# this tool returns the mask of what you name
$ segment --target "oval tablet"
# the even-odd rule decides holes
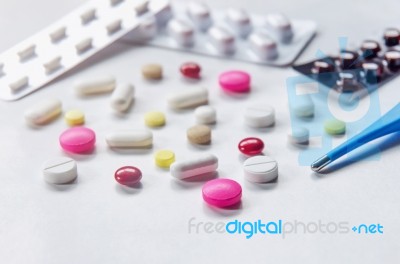
[[[151,112],[147,112],[144,117],[145,124],[149,127],[157,127],[164,126],[166,121],[166,119],[164,113],[157,111],[153,111]]]
[[[252,156],[261,154],[264,148],[264,143],[261,139],[254,137],[249,137],[240,141],[238,145],[238,149],[241,150],[239,151],[245,155]]]
[[[49,183],[56,184],[63,184],[72,182],[77,176],[77,167],[76,163],[73,159],[65,157],[59,157],[46,161],[43,165],[43,169],[42,169],[44,180]]]
[[[116,81],[114,77],[112,76],[100,76],[100,77],[92,79],[80,80],[75,82],[74,85],[75,90],[78,95],[83,96],[91,95],[95,94],[108,93],[113,91],[115,87]]]
[[[142,70],[142,75],[145,79],[152,80],[158,80],[162,79],[163,73],[162,66],[159,64],[147,64],[143,66],[142,67],[141,72]]]
[[[256,106],[248,107],[246,110],[244,116],[245,122],[248,126],[256,128],[260,128],[267,127],[274,125],[275,121],[275,112],[273,107],[266,105],[254,105]]]
[[[216,171],[218,167],[218,159],[216,156],[209,154],[211,155],[200,156],[196,158],[191,159],[184,161],[178,161],[173,163],[170,167],[170,171],[172,176],[179,179],[185,179],[197,176],[211,173]]]
[[[175,92],[171,94],[167,97],[167,101],[170,107],[176,109],[192,108],[201,105],[207,104],[208,102],[208,90],[204,88],[200,87],[194,87],[192,88],[183,90]]]
[[[195,125],[187,130],[187,137],[190,142],[194,144],[209,144],[211,141],[211,128],[205,125]]]
[[[153,140],[152,132],[147,129],[132,129],[130,130],[124,130],[114,131],[110,133],[106,136],[106,141],[109,146],[115,148],[148,148],[152,146]]]
[[[215,179],[209,181],[205,183],[202,189],[202,193],[204,201],[210,205],[223,208],[234,205],[240,202],[242,194],[242,190],[241,185],[237,182],[233,180],[229,179]]]
[[[346,123],[342,121],[334,119],[330,119],[332,120],[329,120],[324,123],[324,127],[325,131],[329,134],[334,135],[344,134],[346,129]]]
[[[36,104],[31,108],[25,111],[24,116],[27,123],[31,125],[43,125],[51,121],[60,115],[62,110],[62,104],[60,100],[56,99],[47,99]]]
[[[216,121],[216,109],[210,106],[206,105],[205,106],[201,106],[195,109],[194,113],[196,121],[199,124],[214,124]]]
[[[249,92],[250,90],[250,80],[251,80],[250,76],[247,72],[236,70],[232,71],[227,71],[219,75],[219,83],[222,89],[229,92],[242,93]]]
[[[130,84],[126,83],[122,83],[117,85],[111,96],[110,103],[111,107],[115,110],[119,112],[124,112],[128,109],[131,104],[133,100],[134,92],[134,86]]]
[[[96,139],[95,132],[89,128],[83,127],[74,127],[68,129],[61,134],[59,138],[60,145],[65,151],[75,153],[82,153],[92,151],[94,148]]]
[[[198,79],[200,78],[201,66],[196,63],[192,62],[188,62],[181,65],[180,70],[181,73],[184,77],[192,79]]]
[[[130,186],[137,184],[141,180],[142,176],[142,172],[137,168],[133,166],[125,166],[120,168],[115,172],[114,177],[117,182],[123,185]]]
[[[260,183],[264,183],[272,181],[278,177],[278,165],[275,160],[268,156],[255,156],[246,160],[243,165],[244,173],[246,179],[252,182]]]

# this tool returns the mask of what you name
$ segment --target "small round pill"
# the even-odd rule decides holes
[[[232,71],[227,71],[220,74],[219,79],[219,83],[222,89],[229,92],[242,93],[249,92],[250,90],[250,85],[251,79],[250,75],[246,72],[238,70],[234,70]]]
[[[295,127],[297,128],[293,128],[291,132],[288,134],[288,138],[289,142],[295,145],[298,144],[305,144],[309,142],[309,130],[305,128],[301,127]]]
[[[384,67],[381,61],[379,60],[372,60],[370,61],[366,61],[362,63],[362,67],[364,76],[367,83],[374,84],[381,81],[382,77],[384,73]]]
[[[192,62],[188,62],[181,65],[180,70],[181,73],[184,77],[192,79],[198,79],[200,78],[201,66],[196,63]]]
[[[390,51],[387,51],[384,56],[387,63],[388,68],[395,71],[399,69],[400,67],[400,51],[394,50]]]
[[[162,66],[159,64],[147,64],[143,66],[142,67],[142,74],[145,79],[153,80],[157,80],[162,79]]]
[[[241,185],[237,182],[233,180],[229,179],[215,179],[207,182],[203,185],[202,190],[202,194],[204,201],[210,205],[217,207],[221,207],[222,208],[232,206],[240,202],[242,194],[242,189]]]
[[[75,126],[84,124],[85,120],[85,117],[83,112],[79,110],[69,110],[65,115],[64,117],[66,122],[69,126]]]
[[[244,117],[245,121],[245,122],[248,126],[256,128],[260,128],[272,126],[275,122],[275,112],[273,107],[266,105],[254,105],[256,106],[248,107],[245,111]]]
[[[400,40],[400,31],[397,29],[393,28],[389,28],[385,30],[384,35],[385,45],[389,47],[395,46],[399,44]]]
[[[306,95],[297,96],[294,101],[290,103],[290,107],[295,115],[299,117],[310,117],[314,115],[314,104],[312,100],[310,95],[306,94]]]
[[[194,144],[209,144],[211,141],[211,128],[205,125],[195,125],[187,130],[187,137],[189,141],[190,142]]]
[[[125,166],[116,170],[114,177],[117,182],[123,185],[130,186],[137,184],[141,180],[142,176],[142,172],[137,167],[131,166]]]
[[[380,45],[377,41],[373,40],[365,40],[361,45],[362,54],[365,59],[371,59],[377,57],[378,54],[381,49]]]
[[[76,163],[73,159],[66,157],[59,157],[46,161],[43,165],[43,171],[42,169],[44,179],[46,182],[54,184],[63,184],[72,182],[77,176],[77,167]]]
[[[254,137],[247,137],[249,138],[245,138],[239,142],[238,147],[238,148],[242,154],[249,156],[252,156],[261,154],[264,148],[264,143],[261,139]]]
[[[276,161],[272,158],[268,156],[255,156],[249,158],[244,162],[243,166],[245,178],[249,181],[259,183],[264,183],[272,181],[278,177],[278,165]]]
[[[216,121],[216,109],[208,105],[203,105],[205,106],[201,106],[195,109],[194,113],[196,121],[199,124],[214,124]]]
[[[359,56],[357,52],[345,50],[342,50],[340,53],[340,65],[342,69],[354,69],[357,65],[357,63]]]
[[[145,124],[150,127],[157,127],[164,126],[166,121],[165,115],[161,112],[156,111],[152,111],[145,114],[144,119],[145,120]]]
[[[65,151],[75,153],[80,153],[92,151],[94,148],[96,139],[95,132],[89,128],[83,127],[73,127],[68,129],[61,134],[59,138],[60,145]]]
[[[169,150],[159,150],[161,151],[157,151],[154,156],[156,165],[159,167],[164,168],[169,168],[171,164],[175,162],[175,153]]]
[[[327,121],[324,123],[324,128],[327,133],[333,135],[337,135],[345,133],[346,127],[346,126],[345,122],[336,119],[332,119]]]

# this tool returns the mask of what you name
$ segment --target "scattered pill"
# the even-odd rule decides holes
[[[169,168],[171,164],[175,162],[175,153],[169,150],[159,150],[161,151],[157,151],[154,156],[155,162],[158,167],[165,168]]]
[[[26,76],[24,76],[20,78],[9,84],[9,88],[10,88],[12,92],[16,92],[27,86],[29,82],[29,78]]]
[[[116,170],[114,177],[117,182],[122,185],[128,186],[132,186],[140,182],[140,181],[142,177],[142,172],[137,167],[131,166],[125,166]]]
[[[242,93],[249,92],[250,90],[250,83],[251,79],[250,75],[246,72],[237,70],[232,70],[234,71],[227,71],[220,74],[219,79],[219,83],[222,89],[229,92]]]
[[[384,35],[385,45],[389,47],[395,46],[399,44],[400,40],[400,31],[397,29],[393,28],[389,28],[385,30]]]
[[[18,55],[20,59],[20,61],[23,61],[31,57],[35,54],[35,51],[36,45],[31,45],[29,46],[28,46],[18,52]]]
[[[184,77],[192,79],[198,79],[200,78],[201,66],[196,63],[192,62],[188,62],[183,64],[182,64],[180,68],[180,71]]]
[[[192,26],[186,22],[182,20],[176,19],[171,19],[168,23],[168,31],[171,37],[175,40],[178,45],[185,46],[192,46],[194,42],[194,31]]]
[[[361,45],[361,49],[363,53],[362,56],[366,59],[371,59],[377,57],[378,54],[381,50],[380,44],[376,41],[372,40],[365,40]]]
[[[202,190],[202,194],[204,201],[210,205],[217,207],[222,207],[220,208],[232,206],[240,202],[242,194],[242,190],[241,185],[237,182],[233,180],[229,179],[215,179],[207,182],[203,185]]]
[[[274,125],[275,121],[275,111],[273,107],[266,105],[254,105],[256,106],[248,107],[245,111],[244,118],[247,125],[254,128],[259,128],[268,127]]]
[[[203,106],[197,107],[194,112],[196,123],[201,124],[214,124],[216,121],[216,111],[213,107],[206,105]]]
[[[208,30],[208,34],[210,39],[210,41],[217,51],[223,54],[230,54],[234,52],[235,50],[235,38],[233,34],[224,28],[223,28],[219,26],[213,26]]]
[[[121,19],[116,19],[118,20],[115,20],[107,25],[106,28],[108,34],[112,34],[120,30],[121,29],[122,21]]]
[[[193,88],[177,91],[173,93],[172,93],[167,97],[167,101],[170,107],[176,109],[180,109],[191,108],[206,104],[208,103],[208,90],[204,88],[200,87],[191,87]]]
[[[63,132],[59,137],[59,141],[61,146],[65,151],[75,153],[80,153],[89,152],[93,150],[95,146],[96,138],[95,132],[89,128],[83,127],[72,127]]]
[[[136,13],[137,16],[139,16],[147,12],[148,12],[149,8],[149,2],[148,0],[144,0],[140,2],[135,5],[134,9]]]
[[[45,69],[46,73],[51,73],[55,71],[56,69],[60,68],[61,64],[61,56],[57,56],[53,58],[44,63],[43,66]]]
[[[63,26],[59,28],[50,33],[50,38],[53,43],[57,42],[66,37],[66,28],[67,27]]]
[[[85,117],[83,112],[79,110],[70,110],[66,112],[64,118],[66,122],[69,126],[75,126],[84,124],[85,120]]]
[[[384,67],[381,61],[377,60],[373,60],[371,61],[366,61],[362,63],[362,67],[364,76],[367,83],[374,84],[378,82],[381,80],[384,73]]]
[[[248,158],[244,163],[243,166],[245,178],[249,181],[257,183],[265,183],[270,182],[274,180],[278,177],[278,165],[276,161],[272,158],[268,156],[256,156]]]
[[[93,20],[95,19],[96,15],[96,11],[93,7],[92,9],[90,9],[86,11],[80,16],[82,24],[87,24]]]
[[[353,51],[343,50],[340,53],[340,65],[342,69],[354,69],[357,65],[359,57],[358,53]]]
[[[101,76],[96,78],[90,79],[79,80],[74,83],[74,88],[77,94],[81,96],[84,96],[104,93],[108,93],[113,91],[115,87],[116,81],[114,77],[112,76],[107,75],[105,76]]]
[[[315,61],[313,66],[311,70],[311,71],[313,74],[330,73],[334,71],[334,66],[331,64],[327,62],[323,61]]]
[[[252,29],[251,21],[249,16],[247,12],[243,9],[239,8],[229,8],[226,15],[227,20],[232,29],[234,30],[236,34],[243,38],[246,38],[251,31]]]
[[[92,38],[86,38],[82,40],[75,45],[76,50],[78,54],[80,54],[88,50],[92,47]]]
[[[198,29],[202,31],[205,31],[211,26],[212,22],[209,7],[203,3],[199,2],[195,2],[193,1],[188,4],[187,12],[192,21]]]
[[[292,128],[292,130],[288,135],[288,141],[293,144],[295,145],[300,144],[307,144],[309,141],[309,130],[305,128],[301,127],[294,127],[296,128]]]
[[[215,173],[218,167],[218,158],[213,155],[209,154],[194,158],[183,161],[179,161],[172,163],[170,167],[170,171],[172,176],[178,179],[186,179],[202,175],[206,176],[211,173]]]
[[[354,73],[350,72],[341,72],[337,75],[339,75],[339,79],[336,82],[336,88],[339,92],[344,93],[349,92],[353,92],[360,89],[361,87],[361,85],[358,80],[356,75]]]
[[[261,32],[254,32],[249,36],[249,40],[250,46],[252,50],[256,55],[262,59],[267,60],[272,60],[277,58],[278,56],[277,44],[276,43],[270,36],[265,33]]]
[[[146,79],[153,80],[157,80],[162,79],[162,72],[163,74],[162,66],[159,64],[147,64],[141,67],[143,68],[141,69],[143,77]]]
[[[121,83],[123,84],[118,84],[111,95],[110,104],[113,109],[119,112],[126,112],[132,103],[134,95],[134,86],[130,84],[126,83]]]
[[[290,107],[292,111],[296,116],[301,117],[310,117],[314,115],[314,104],[310,95],[309,94],[305,94],[305,95],[296,96],[293,101],[290,102]]]
[[[345,122],[339,120],[333,119],[329,120],[324,123],[324,128],[327,133],[331,135],[335,135],[344,134],[346,129],[346,125]]]
[[[187,137],[190,143],[191,142],[193,144],[209,144],[211,141],[211,128],[205,125],[195,125],[187,130]]]
[[[266,25],[278,38],[281,42],[286,43],[290,42],[293,38],[294,33],[292,28],[291,23],[287,17],[282,14],[271,14],[266,17]]]
[[[150,148],[153,143],[153,139],[152,132],[147,129],[132,129],[128,130],[120,130],[114,131],[106,135],[106,141],[110,148]]]
[[[395,71],[399,69],[400,67],[400,51],[394,50],[390,50],[392,51],[387,51],[384,56],[387,63],[387,65],[390,70]]]
[[[166,119],[164,113],[157,111],[153,111],[151,112],[147,112],[144,117],[145,123],[148,127],[157,127],[164,126],[166,121]]]
[[[264,148],[264,143],[261,139],[254,137],[247,137],[249,138],[245,138],[239,142],[238,147],[238,148],[242,154],[249,156],[252,156],[261,154]]]
[[[77,166],[76,162],[72,159],[67,157],[59,157],[46,161],[43,165],[43,169],[42,169],[44,180],[49,183],[54,184],[63,184],[70,183],[77,178]]]
[[[60,100],[56,99],[48,99],[41,101],[30,108],[26,111],[25,110],[24,116],[27,123],[31,125],[43,125],[48,123],[53,120],[61,114],[62,108],[62,104]]]

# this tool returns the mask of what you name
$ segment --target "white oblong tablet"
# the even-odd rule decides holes
[[[24,115],[26,122],[30,125],[42,125],[47,123],[54,119],[60,115],[62,110],[62,104],[60,100],[56,99],[46,99],[36,104],[27,110],[25,111]]]
[[[171,19],[168,24],[168,29],[169,35],[173,37],[178,44],[182,46],[189,46],[193,45],[194,41],[194,32],[193,28],[190,24],[185,21],[177,19]]]
[[[230,26],[235,32],[238,35],[243,38],[247,37],[250,32],[251,32],[252,28],[251,22],[250,18],[248,14],[244,9],[238,8],[229,8],[226,15],[227,20]]]
[[[107,76],[108,75],[92,79],[80,80],[75,82],[74,85],[75,90],[77,94],[82,96],[91,95],[95,94],[108,93],[113,91],[115,87],[116,81],[114,77],[109,75]]]
[[[304,94],[306,95],[300,95],[295,97],[295,99],[291,102],[290,103],[290,107],[294,115],[298,116],[299,117],[310,117],[314,115],[314,104],[310,95],[308,94]]]
[[[275,111],[273,107],[266,105],[257,105],[249,107],[245,110],[244,118],[246,124],[251,127],[258,128],[268,127],[274,125],[275,121]]]
[[[115,110],[121,112],[123,112],[127,110],[131,104],[133,100],[134,92],[134,86],[128,83],[123,83],[117,85],[111,96],[110,103],[111,107]]]
[[[208,102],[208,90],[204,88],[200,87],[194,87],[192,88],[183,90],[172,93],[167,97],[167,101],[171,108],[178,109],[190,108],[209,103]]]
[[[110,133],[106,136],[106,141],[109,147],[116,148],[148,148],[152,146],[153,140],[152,132],[147,129],[131,129],[129,130],[122,130],[114,131]]]
[[[64,26],[61,27],[55,30],[49,34],[50,37],[52,42],[57,42],[66,37],[66,27]]]
[[[20,61],[21,61],[25,60],[31,57],[35,54],[35,51],[36,45],[32,44],[32,45],[26,47],[18,52],[18,57],[19,55]]]
[[[115,20],[106,25],[106,27],[107,33],[111,35],[112,34],[120,30],[121,29],[122,21],[121,19],[116,19],[118,20]]]
[[[92,38],[88,37],[90,38],[86,38],[77,43],[75,46],[77,53],[80,54],[88,50],[92,47],[92,42],[93,42]]]
[[[293,32],[290,20],[289,20],[285,15],[277,13],[279,14],[271,14],[267,15],[266,20],[266,24],[267,28],[273,32],[281,42],[286,43],[290,42],[292,40],[293,36]]]
[[[66,157],[60,157],[56,158],[46,161],[43,165],[42,169],[44,180],[49,183],[56,184],[62,184],[69,183],[76,179],[77,175],[77,167],[76,163],[73,159]]]
[[[257,183],[264,183],[272,181],[278,177],[278,165],[276,161],[272,158],[268,156],[254,156],[249,158],[244,162],[243,166],[245,178],[249,181]]]
[[[196,121],[196,123],[201,124],[212,124],[216,122],[216,112],[215,108],[212,107],[207,105],[203,105],[205,106],[201,106],[195,109],[194,113]]]
[[[224,28],[217,26],[212,26],[208,31],[208,35],[210,39],[210,41],[215,48],[219,52],[223,54],[229,54],[234,52],[235,50],[235,38],[233,34]]]
[[[16,92],[23,88],[27,86],[29,82],[29,80],[28,76],[24,76],[20,78],[9,84],[9,88],[10,88],[12,92]]]
[[[291,132],[288,134],[288,138],[289,142],[295,145],[298,144],[305,144],[309,142],[309,130],[305,128],[301,127],[295,128],[293,128]]]
[[[210,155],[201,156],[184,161],[178,161],[173,163],[170,167],[170,171],[172,176],[178,179],[185,179],[214,172],[218,169],[218,159],[216,156],[209,154]]]
[[[44,67],[47,74],[51,73],[60,68],[61,66],[61,56],[57,56],[43,63],[43,67]]]
[[[278,53],[277,46],[276,42],[268,35],[262,32],[255,32],[250,35],[249,39],[250,47],[254,53],[258,55],[261,59],[270,60],[274,59],[278,57]]]
[[[202,31],[205,31],[211,26],[212,22],[210,11],[207,5],[203,3],[199,2],[190,2],[187,8],[187,12],[189,16],[197,28]]]

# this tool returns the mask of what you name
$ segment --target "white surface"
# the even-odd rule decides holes
[[[107,49],[103,58],[93,58],[77,71],[67,75],[48,87],[20,101],[11,103],[1,102],[0,159],[0,255],[3,263],[218,263],[396,263],[399,258],[400,180],[398,176],[398,163],[400,152],[398,145],[383,152],[380,161],[366,161],[353,164],[323,177],[314,176],[309,167],[297,166],[298,150],[286,144],[286,135],[290,125],[285,84],[285,78],[295,74],[292,70],[271,68],[198,56],[146,47],[135,48],[120,44]],[[338,50],[338,36],[351,36],[350,41],[358,41],[398,21],[399,1],[318,1],[314,0],[292,1],[264,1],[248,0],[244,6],[254,13],[261,10],[282,11],[289,16],[314,19],[319,23],[320,33],[301,57],[302,61],[312,59],[318,49],[326,52]],[[72,156],[78,160],[79,174],[77,183],[65,187],[47,185],[42,178],[40,165],[49,158],[63,154],[58,144],[58,136],[66,127],[62,118],[41,129],[34,130],[27,127],[23,118],[23,111],[39,100],[54,96],[62,99],[65,111],[76,107],[85,111],[88,126],[97,132],[98,141],[95,153],[89,156]],[[205,205],[201,197],[201,182],[183,183],[172,178],[167,171],[156,168],[151,154],[158,149],[172,149],[178,160],[195,153],[213,153],[219,157],[219,176],[233,178],[243,185],[243,204],[238,210],[214,210]],[[384,225],[384,235],[303,235],[292,235],[286,238],[257,235],[247,241],[243,236],[222,234],[188,234],[188,221],[195,216],[195,221],[266,220],[339,221],[377,223]],[[196,84],[182,80],[179,75],[179,64],[193,60],[203,67],[201,85],[210,90],[210,103],[218,110],[218,121],[213,130],[213,141],[210,147],[197,149],[186,142],[185,130],[194,123],[193,112],[173,112],[167,107],[165,95],[176,88],[189,89]],[[79,5],[80,1],[18,0],[2,1],[0,11],[0,32],[3,36],[0,46],[3,50],[33,33]],[[132,82],[137,89],[134,105],[127,115],[116,115],[109,106],[109,96],[101,96],[85,99],[77,98],[72,88],[73,82],[78,79],[102,74],[115,74],[119,82]],[[110,128],[132,128],[144,126],[142,114],[152,110],[161,110],[167,114],[167,126],[154,131],[154,149],[143,153],[111,151],[107,148],[104,138]],[[242,162],[236,145],[243,137],[256,136],[262,138],[266,145],[265,152],[275,157],[280,165],[279,180],[275,185],[255,185],[243,179]],[[232,98],[221,93],[217,83],[218,73],[235,68],[249,71],[253,77],[253,91],[244,98]],[[263,101],[275,107],[277,120],[275,127],[258,132],[243,125],[242,112],[249,103]],[[137,165],[143,172],[141,189],[125,189],[116,183],[113,176],[114,171],[122,165]],[[400,77],[379,90],[381,112],[385,112],[397,103],[400,97]],[[159,82],[147,82],[141,78],[140,65],[151,62],[163,63],[165,78]],[[243,7],[243,1],[221,1],[207,1],[213,8]]]

